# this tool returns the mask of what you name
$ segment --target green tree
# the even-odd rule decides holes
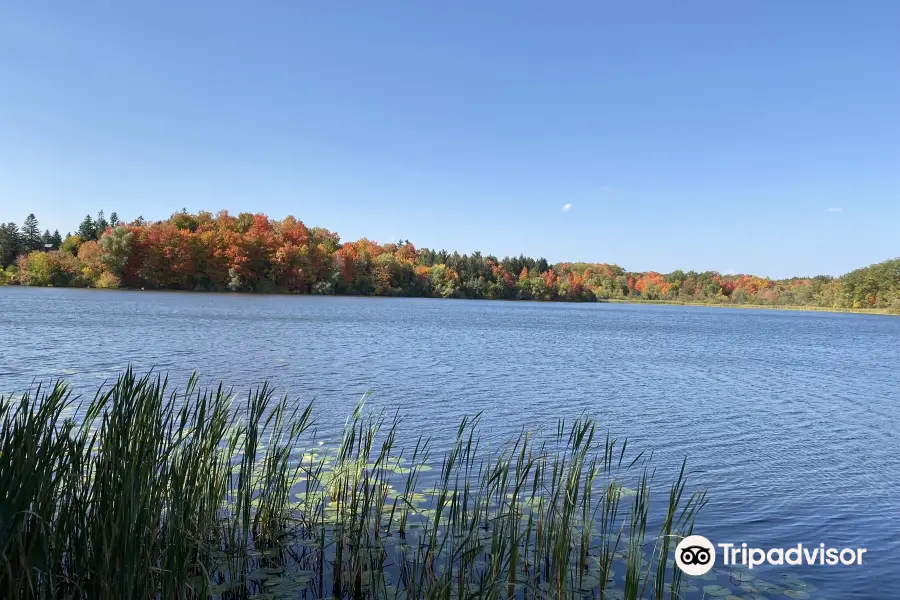
[[[0,285],[9,285],[17,281],[18,281],[18,269],[16,265],[11,265],[4,269],[0,269]]]
[[[169,218],[169,223],[180,229],[195,232],[199,226],[199,221],[197,217],[187,212],[185,208],[179,213],[175,213]]]
[[[58,229],[55,229],[51,237],[51,242],[54,250],[58,250],[61,246],[63,241]]]
[[[119,218],[116,212],[115,211],[111,213],[110,218],[110,225],[113,227],[117,227],[119,224]]]
[[[86,285],[80,276],[79,261],[73,256],[56,252],[35,252],[20,256],[18,263],[20,268],[19,279],[24,285],[37,286],[50,286],[65,287]]]
[[[25,220],[21,230],[21,242],[24,250],[29,251],[42,249],[43,245],[38,225],[38,221],[32,212]]]
[[[105,218],[104,211],[100,210],[98,214],[94,224],[95,228],[95,239],[99,239],[99,237],[103,235],[109,225],[108,221]]]
[[[731,294],[731,302],[736,303],[742,304],[748,302],[749,296],[747,290],[742,287],[736,287]]]
[[[452,269],[443,264],[436,264],[432,269],[429,276],[430,280],[430,286],[433,291],[433,295],[446,298],[453,297],[457,295],[459,284],[459,278],[457,273]]]
[[[77,256],[79,248],[84,241],[79,234],[74,235],[68,235],[61,244],[59,249],[63,253],[69,254],[73,256]]]
[[[0,267],[4,267],[11,264],[15,263],[17,257],[22,251],[21,237],[18,226],[13,221],[0,226]]]
[[[109,271],[119,277],[122,276],[130,255],[133,243],[134,234],[127,227],[117,226],[99,240],[101,251],[101,262]]]
[[[79,239],[83,242],[97,239],[96,225],[90,215],[86,215],[79,227],[78,232]]]

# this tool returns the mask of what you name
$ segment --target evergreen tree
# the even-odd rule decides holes
[[[119,223],[119,219],[117,214],[115,211],[111,213],[110,218],[110,225],[113,227],[117,227]]]
[[[18,227],[13,221],[0,226],[0,267],[5,267],[15,262],[18,255],[22,250],[21,243],[21,238]]]
[[[98,213],[95,223],[95,239],[100,238],[105,232],[109,224],[105,218],[104,211],[100,210]]]
[[[41,247],[45,250],[49,249],[48,246],[52,246],[52,236],[47,228],[41,238]]]
[[[58,229],[55,229],[51,237],[51,241],[54,250],[58,250],[63,242],[62,238]]]
[[[94,222],[90,215],[86,215],[79,227],[78,234],[82,241],[88,241],[97,239],[96,227]]]
[[[33,213],[27,216],[21,229],[22,236],[21,241],[24,251],[30,251],[37,250],[42,248],[41,234],[38,225],[38,221]]]

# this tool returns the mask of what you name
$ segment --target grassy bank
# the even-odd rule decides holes
[[[656,516],[663,529],[648,532],[650,475],[645,457],[628,458],[625,443],[602,437],[592,421],[560,422],[551,438],[540,443],[524,433],[499,452],[481,450],[476,418],[460,422],[452,448],[441,457],[432,456],[424,439],[403,450],[397,444],[397,421],[357,410],[348,420],[343,437],[332,446],[314,440],[310,406],[296,407],[264,385],[239,402],[222,388],[201,390],[194,378],[181,392],[172,392],[164,380],[126,373],[90,401],[78,402],[60,382],[0,403],[0,596],[7,598],[278,598],[313,597],[434,598],[562,597],[587,593],[623,598],[678,596],[682,582],[670,559],[678,535],[689,530],[705,496],[686,494],[683,473],[671,485],[667,512]]]
[[[610,299],[598,300],[603,303],[629,304],[665,305],[743,309],[775,310],[809,312],[841,313],[875,315],[900,315],[900,311],[889,309],[856,309],[798,305],[775,305],[708,302],[692,302],[672,300],[648,300],[634,298],[636,299]]]

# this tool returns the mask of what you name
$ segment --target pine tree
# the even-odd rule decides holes
[[[37,250],[42,248],[41,234],[38,225],[38,221],[32,212],[25,220],[21,229],[22,235],[22,243],[24,250],[29,251]]]
[[[15,262],[18,255],[22,252],[21,239],[18,226],[13,221],[0,226],[0,267],[5,267]]]
[[[62,238],[58,229],[55,229],[51,237],[51,241],[54,250],[58,250],[63,242]]]
[[[99,239],[105,232],[109,224],[105,218],[104,211],[100,210],[98,213],[95,223],[95,239]]]
[[[79,227],[78,234],[82,241],[86,241],[95,240],[97,237],[95,224],[90,215],[86,215]]]
[[[47,246],[52,247],[52,236],[47,228],[41,238],[41,243],[42,249],[46,250],[51,249]]]
[[[110,225],[113,227],[117,227],[119,223],[119,219],[117,214],[116,212],[112,212],[110,216]]]

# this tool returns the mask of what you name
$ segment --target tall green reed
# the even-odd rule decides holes
[[[524,431],[504,445],[484,445],[478,433],[479,415],[461,420],[449,449],[434,462],[427,441],[420,438],[408,453],[397,445],[399,417],[367,413],[360,402],[334,446],[314,441],[311,406],[276,397],[267,383],[240,399],[221,387],[201,389],[195,376],[179,391],[160,376],[137,376],[129,369],[112,385],[79,405],[62,382],[0,403],[0,598],[216,598],[227,599],[315,597],[437,599],[488,598],[680,598],[680,576],[667,560],[674,542],[689,531],[706,495],[686,493],[685,466],[671,486],[659,535],[648,535],[652,470],[642,454],[626,461],[626,443],[598,435],[598,424],[588,419],[558,423],[554,435],[538,437]]]

